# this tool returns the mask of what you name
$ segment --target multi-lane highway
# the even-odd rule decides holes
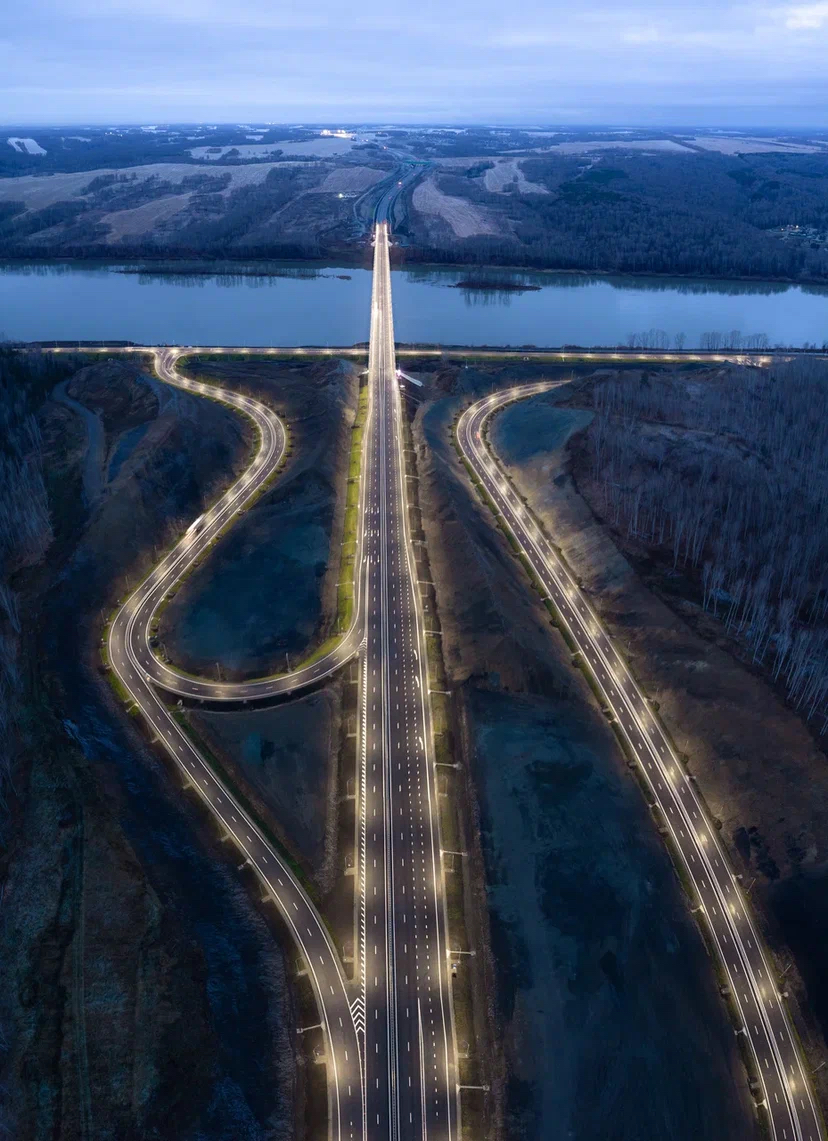
[[[438,815],[423,617],[410,539],[401,428],[401,399],[396,377],[387,224],[380,222],[376,228],[369,367],[372,411],[366,460],[366,645],[362,661],[360,839],[361,847],[363,976],[365,992],[365,1073],[368,1137],[449,1141],[457,1137],[457,1087]]]
[[[708,934],[727,976],[739,1030],[752,1056],[762,1096],[760,1112],[766,1112],[769,1128],[776,1141],[819,1141],[822,1135],[820,1119],[777,979],[754,922],[743,891],[708,816],[660,721],[570,570],[528,510],[485,443],[486,420],[510,402],[549,390],[555,383],[545,382],[500,392],[471,405],[458,420],[457,436],[460,449],[518,544],[601,693],[616,728],[652,795],[674,852],[690,884]]]
[[[153,617],[168,594],[278,470],[285,448],[285,427],[267,405],[221,386],[188,379],[175,369],[182,349],[154,349],[158,376],[171,385],[227,404],[254,422],[260,443],[250,467],[208,511],[198,518],[119,610],[108,632],[110,665],[157,737],[259,876],[295,938],[315,990],[325,1037],[332,1137],[369,1141],[459,1141],[459,1099],[424,625],[409,526],[392,314],[388,224],[382,218],[393,198],[393,188],[381,201],[375,235],[369,359],[369,415],[363,443],[353,622],[334,649],[292,673],[238,684],[192,677],[159,660],[152,651]],[[485,447],[483,429],[487,418],[509,401],[547,390],[552,384],[545,382],[494,395],[466,410],[457,427],[460,447],[525,554],[602,693],[617,727],[650,789],[721,958],[746,1044],[752,1054],[772,1134],[779,1141],[819,1141],[819,1119],[776,982],[736,877],[687,775],[643,694],[577,584]],[[349,983],[324,923],[290,868],[226,788],[162,701],[160,692],[211,702],[247,702],[293,692],[328,675],[359,655],[357,978]]]
[[[302,953],[317,996],[326,1041],[332,1135],[338,1139],[362,1137],[378,1141],[451,1141],[459,1135],[459,1113],[446,922],[424,626],[409,526],[401,424],[401,399],[396,375],[387,223],[376,225],[369,364],[369,413],[362,462],[353,623],[336,647],[325,656],[290,674],[237,684],[192,677],[159,660],[152,651],[153,618],[163,600],[278,469],[286,445],[283,425],[268,406],[223,387],[188,379],[175,369],[180,349],[155,349],[157,374],[169,384],[231,406],[254,421],[260,444],[250,467],[208,511],[198,517],[117,612],[108,633],[108,656],[113,670],[159,740],[235,842],[278,905]],[[295,691],[331,673],[359,653],[360,701],[358,827],[358,970],[355,984],[348,983],[324,923],[288,866],[225,787],[161,700],[159,691],[200,701],[251,701]]]

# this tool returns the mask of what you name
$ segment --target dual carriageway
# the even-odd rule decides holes
[[[111,667],[159,741],[239,849],[279,909],[308,969],[323,1026],[328,1077],[330,1135],[338,1141],[459,1141],[461,1124],[424,626],[409,528],[391,297],[388,224],[376,224],[368,375],[369,415],[364,441],[352,624],[331,651],[292,673],[237,684],[192,677],[159,660],[151,648],[153,617],[169,592],[273,477],[285,454],[285,429],[267,405],[219,386],[188,379],[176,370],[178,357],[197,351],[163,347],[153,350],[158,376],[172,386],[221,401],[254,421],[260,444],[251,466],[187,532],[124,603],[109,628],[107,647]],[[485,444],[485,422],[509,402],[550,390],[550,382],[500,392],[467,408],[457,426],[459,449],[514,538],[599,689],[616,728],[661,812],[674,854],[690,881],[729,983],[732,1000],[755,1065],[770,1132],[777,1141],[819,1141],[822,1127],[787,1012],[738,880],[672,745],[620,654],[563,561],[522,502]],[[360,682],[358,753],[358,949],[355,979],[348,979],[327,927],[292,869],[207,763],[168,707],[169,698],[241,704],[293,693],[330,675],[356,657]],[[560,352],[544,358],[617,359],[642,354]],[[680,359],[733,360],[720,354],[680,354]]]

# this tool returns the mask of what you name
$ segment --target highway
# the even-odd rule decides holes
[[[454,1141],[459,1131],[459,1108],[437,795],[423,615],[410,536],[401,432],[401,402],[395,362],[387,222],[376,224],[369,366],[369,414],[364,438],[352,625],[332,651],[293,673],[238,684],[192,677],[157,659],[151,646],[153,618],[162,602],[277,471],[285,450],[285,430],[277,415],[264,404],[218,385],[188,379],[176,370],[181,349],[154,349],[157,374],[168,384],[226,404],[253,420],[260,440],[252,464],[164,556],[118,610],[107,633],[109,665],[157,738],[233,840],[279,907],[307,964],[322,1018],[328,1064],[331,1135],[337,1139]],[[296,877],[213,771],[162,700],[162,694],[214,702],[247,702],[295,691],[334,672],[358,653],[360,682],[358,756],[358,967],[356,984],[349,984],[324,924]]]
[[[395,361],[387,223],[376,226],[369,368],[371,409],[367,456],[366,545],[366,645],[362,663],[359,809],[362,893],[361,938],[366,1024],[366,1093],[368,1137],[449,1141],[457,1137],[457,1088],[438,814],[423,616],[410,540],[405,476],[401,439],[401,402]]]
[[[777,1141],[820,1141],[821,1123],[791,1023],[780,995],[780,986],[759,935],[738,878],[734,875],[719,837],[665,731],[618,650],[573,576],[520,498],[484,442],[486,420],[509,403],[555,388],[556,382],[542,382],[502,391],[475,403],[462,414],[456,427],[459,447],[522,551],[601,695],[615,728],[647,785],[676,859],[689,883],[706,930],[726,975],[740,1035],[751,1053],[770,1132]]]

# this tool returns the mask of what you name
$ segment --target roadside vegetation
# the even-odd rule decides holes
[[[354,570],[357,547],[357,542],[364,433],[368,415],[369,401],[369,389],[367,381],[361,385],[356,416],[352,428],[351,447],[349,459],[348,480],[342,540],[342,552],[340,564],[340,580],[338,584],[338,610],[336,624],[338,633],[344,633],[350,626],[353,614],[354,594]]]

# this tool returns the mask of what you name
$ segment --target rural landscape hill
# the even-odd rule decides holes
[[[410,261],[487,264],[605,272],[686,274],[821,282],[828,279],[828,134],[764,134],[469,128],[305,128],[241,125],[229,127],[124,127],[16,132],[0,148],[0,254],[16,258],[71,257],[358,258],[379,196],[403,177],[407,180],[394,208],[395,230]]]

